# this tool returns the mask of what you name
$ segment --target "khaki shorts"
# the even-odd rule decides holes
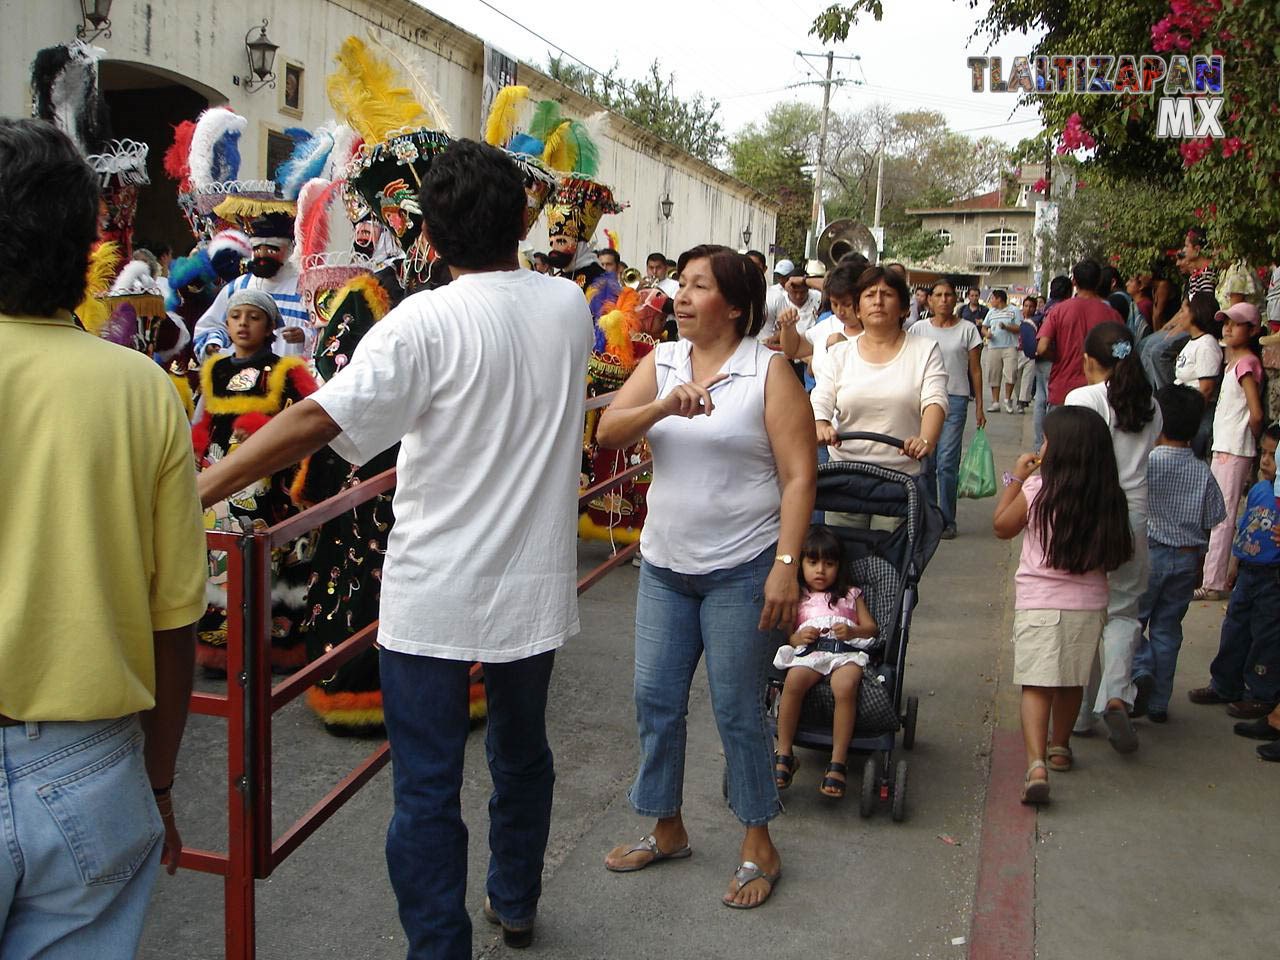
[[[1014,618],[1013,632],[1015,664],[1013,682],[1022,685],[1049,687],[1087,686],[1106,617],[1106,610],[1017,609]]]

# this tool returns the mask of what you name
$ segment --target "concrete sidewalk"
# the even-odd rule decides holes
[[[992,901],[979,882],[980,865],[1006,871],[1017,917],[996,909],[995,918],[1026,926],[1025,950],[987,955],[1030,958],[1031,940],[1042,958],[1090,957],[1117,948],[1132,957],[1173,951],[1192,958],[1215,956],[1229,945],[1270,946],[1261,924],[1277,886],[1274,842],[1259,820],[1272,779],[1218,708],[1190,706],[1180,691],[1165,729],[1141,723],[1142,749],[1130,759],[1114,755],[1103,738],[1078,744],[1078,771],[1054,777],[1054,804],[1037,816],[1022,809],[1012,829],[983,831],[984,817],[1009,778],[990,783],[991,748],[1017,735],[1017,690],[1009,685],[1013,546],[990,535],[993,501],[961,501],[959,540],[942,543],[925,577],[913,627],[906,686],[921,699],[917,746],[911,755],[906,822],[894,825],[884,809],[867,822],[858,817],[856,788],[842,804],[825,801],[815,790],[825,758],[809,752],[773,831],[784,861],[784,876],[772,901],[760,911],[728,911],[719,901],[735,865],[741,832],[719,794],[723,761],[702,675],[694,681],[684,805],[695,856],[630,875],[609,874],[601,864],[607,849],[650,830],[625,803],[637,751],[631,691],[635,569],[625,566],[582,597],[583,633],[558,654],[549,719],[559,775],[538,929],[529,957],[582,958],[951,958],[969,954],[976,892]],[[385,770],[269,879],[258,884],[260,958],[403,958],[405,948],[382,855],[390,807],[390,776]],[[278,715],[276,749],[277,834],[372,746],[328,737],[300,703]],[[204,960],[222,957],[222,884],[217,878],[185,872],[159,881],[142,957]],[[175,792],[184,836],[191,845],[223,848],[225,776],[221,723],[193,717]],[[462,810],[471,830],[469,893],[476,957],[505,957],[507,950],[480,914],[486,851],[488,780],[480,731],[469,744]],[[1179,679],[1181,689],[1201,682],[1216,643],[1217,604],[1193,607]],[[1030,418],[993,413],[989,433],[1002,470],[1029,444]],[[1026,851],[1025,875],[1002,859],[1001,838]],[[600,547],[583,547],[584,565],[599,558]]]

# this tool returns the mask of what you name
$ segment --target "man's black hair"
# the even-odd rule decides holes
[[[1106,297],[1118,288],[1123,289],[1124,283],[1124,278],[1114,266],[1106,265],[1101,268],[1098,291],[1100,296]]]
[[[1162,432],[1169,440],[1188,443],[1195,437],[1199,429],[1204,410],[1204,399],[1201,393],[1193,388],[1176,384],[1169,384],[1156,391],[1155,398],[1160,410],[1162,419]]]
[[[852,251],[843,255],[838,262],[839,265],[848,265],[856,275],[860,275],[870,264],[868,258],[860,252],[856,251]]]
[[[1071,272],[1072,278],[1078,289],[1093,292],[1097,292],[1101,271],[1100,265],[1096,261],[1089,259],[1084,259],[1074,265]]]
[[[0,119],[0,312],[16,315],[51,316],[61,309],[73,310],[84,298],[89,252],[96,239],[100,196],[97,178],[71,140],[54,126],[44,121],[25,119]]]
[[[665,264],[667,260],[664,253],[659,252],[653,252],[648,255],[646,259],[646,264],[657,262]]]
[[[1070,278],[1064,275],[1054,276],[1049,285],[1049,297],[1056,301],[1062,301],[1070,298],[1072,294],[1072,287]]]
[[[620,262],[620,256],[617,250],[611,247],[606,247],[595,251],[597,257],[605,255],[611,255]]]
[[[1006,290],[997,288],[991,291],[991,297],[994,299],[998,298],[998,299],[1007,304],[1008,299]]]
[[[523,177],[513,161],[503,152],[489,145],[466,139],[456,141],[434,159],[423,180],[420,196],[425,228],[434,247],[454,268],[485,269],[509,260],[524,232],[525,195]]]

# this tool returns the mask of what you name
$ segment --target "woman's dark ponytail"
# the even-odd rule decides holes
[[[1143,369],[1133,336],[1123,323],[1106,322],[1094,327],[1085,340],[1085,353],[1110,372],[1107,384],[1108,402],[1115,414],[1117,428],[1123,432],[1138,433],[1154,418],[1154,405],[1152,399],[1152,388]]]

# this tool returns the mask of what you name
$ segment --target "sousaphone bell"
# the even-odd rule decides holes
[[[876,264],[878,257],[878,245],[868,226],[849,218],[834,220],[824,229],[817,242],[816,255],[830,271],[844,255],[855,252],[860,253],[872,264]]]

